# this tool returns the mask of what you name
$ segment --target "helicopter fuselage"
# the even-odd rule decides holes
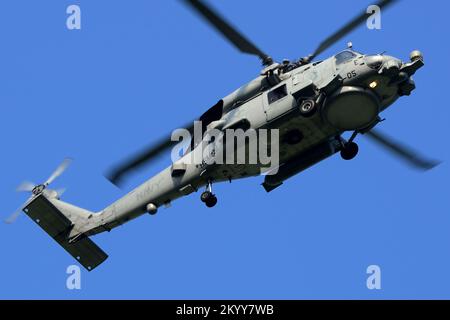
[[[246,130],[251,129],[279,129],[279,165],[276,174],[266,175],[263,185],[266,191],[270,191],[282,184],[288,178],[336,153],[344,147],[345,141],[341,136],[346,130],[361,134],[374,127],[380,120],[379,114],[403,95],[409,95],[415,86],[411,76],[424,64],[421,55],[407,64],[393,57],[381,55],[364,55],[351,50],[346,50],[325,60],[291,68],[281,65],[272,65],[265,69],[260,76],[221,100],[203,115],[199,120],[206,121],[203,134],[207,135],[208,130],[215,129],[225,130],[229,128]],[[146,212],[155,213],[159,206],[168,206],[173,200],[196,191],[211,182],[229,181],[241,178],[259,175],[261,171],[261,164],[202,164],[188,162],[196,152],[198,157],[204,157],[203,144],[199,143],[180,159],[164,170],[106,208],[81,230],[88,235],[111,229]],[[313,112],[301,112],[305,101],[313,102]],[[215,147],[220,148],[221,141],[217,141]],[[236,147],[245,148],[245,144]]]
[[[93,212],[60,200],[63,191],[48,189],[49,184],[67,168],[71,160],[66,158],[43,184],[26,183],[19,186],[20,190],[33,193],[21,209],[70,254],[88,270],[93,270],[108,257],[88,236],[112,229],[144,213],[155,214],[160,206],[169,206],[174,200],[193,193],[206,186],[200,197],[207,207],[215,206],[218,198],[212,191],[213,182],[229,181],[264,174],[263,188],[269,193],[291,177],[338,152],[345,161],[356,157],[358,146],[354,141],[358,134],[366,134],[384,148],[418,169],[429,170],[439,163],[422,157],[403,145],[378,132],[375,126],[381,121],[380,114],[400,97],[411,93],[416,88],[411,76],[424,65],[420,51],[412,51],[409,63],[384,54],[366,55],[354,51],[350,42],[347,49],[322,61],[313,61],[320,55],[372,16],[366,9],[322,41],[312,53],[294,62],[285,60],[280,65],[207,4],[200,0],[185,0],[186,5],[200,15],[239,51],[260,58],[264,68],[257,77],[220,100],[205,112],[193,126],[191,121],[187,128],[145,149],[112,170],[107,178],[116,185],[129,173],[171,148],[172,164],[130,192],[99,212]],[[376,4],[380,10],[389,7],[395,0],[381,0]],[[20,211],[16,211],[7,221],[13,222]],[[350,138],[342,138],[345,132],[352,132]]]

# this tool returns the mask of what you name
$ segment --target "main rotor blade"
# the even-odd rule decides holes
[[[36,185],[32,182],[28,181],[25,181],[21,183],[16,189],[17,192],[31,192],[35,186]]]
[[[411,149],[398,142],[397,142],[376,130],[373,129],[370,131],[364,134],[372,139],[384,148],[405,161],[414,167],[421,170],[427,170],[431,169],[439,164],[438,161],[426,159],[422,157],[415,152]]]
[[[314,52],[314,53],[309,56],[309,60],[313,60],[315,57],[323,52],[346,35],[348,34],[361,24],[365,22],[373,13],[367,13],[366,10],[363,12],[341,28],[334,33],[323,41]],[[387,8],[390,5],[398,1],[399,0],[380,0],[376,5],[381,9]]]
[[[129,172],[134,170],[146,163],[157,157],[162,153],[167,150],[178,142],[176,141],[171,141],[170,135],[168,138],[162,139],[152,146],[144,150],[115,168],[111,170],[107,177],[112,183],[116,185],[120,185],[123,179]],[[193,121],[190,125],[182,127],[192,133],[194,129]]]
[[[269,65],[273,63],[273,60],[268,55],[263,52],[254,44],[249,40],[216,12],[210,7],[199,0],[182,0],[187,4],[205,19],[236,47],[242,52],[258,56],[262,61],[264,65]]]
[[[48,185],[51,183],[65,171],[72,161],[72,159],[70,158],[65,158],[63,161],[56,169],[47,180],[47,181],[43,184],[47,186]]]

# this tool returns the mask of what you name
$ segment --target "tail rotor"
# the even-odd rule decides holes
[[[24,204],[19,207],[15,212],[6,219],[4,221],[9,224],[13,223],[19,216],[23,210],[34,198],[43,193],[49,196],[53,197],[58,198],[62,196],[66,189],[64,188],[53,190],[47,189],[48,186],[66,170],[72,161],[72,158],[65,158],[62,163],[58,166],[45,182],[41,184],[34,184],[33,182],[27,181],[22,182],[16,189],[17,192],[31,192],[31,196],[26,200]]]

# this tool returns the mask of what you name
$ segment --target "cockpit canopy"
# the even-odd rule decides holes
[[[351,50],[345,50],[335,55],[335,59],[336,65],[338,65],[346,62],[356,57],[361,54]]]

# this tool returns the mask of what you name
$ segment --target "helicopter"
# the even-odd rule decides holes
[[[47,188],[68,166],[72,160],[66,159],[43,184],[25,183],[18,187],[19,191],[31,192],[31,197],[6,222],[13,222],[22,210],[90,272],[109,256],[88,237],[102,232],[109,231],[145,213],[156,214],[160,206],[168,206],[175,200],[205,188],[200,197],[207,207],[214,207],[218,201],[213,191],[212,184],[265,174],[262,186],[268,193],[280,187],[287,179],[338,153],[345,160],[352,160],[357,154],[359,148],[355,140],[360,135],[365,135],[418,169],[427,170],[436,166],[438,162],[421,157],[409,148],[393,140],[374,128],[384,119],[379,115],[401,97],[410,95],[416,88],[413,76],[424,64],[423,54],[418,49],[411,52],[409,61],[405,62],[395,57],[383,54],[364,54],[354,50],[351,43],[342,51],[322,60],[315,60],[318,56],[364,22],[371,15],[365,11],[324,40],[312,54],[293,61],[276,62],[228,22],[210,6],[199,0],[182,0],[185,4],[202,17],[233,45],[243,53],[254,55],[261,60],[263,68],[257,77],[221,99],[200,116],[198,120],[183,127],[189,137],[187,145],[179,157],[168,167],[101,211],[93,212],[59,200],[63,192]],[[276,134],[266,143],[266,147],[276,146],[277,162],[268,166],[260,161],[255,163],[218,163],[215,155],[225,148],[230,139],[224,135],[212,136],[211,132],[223,133],[228,130],[238,131],[244,134],[253,130],[275,130]],[[118,186],[127,175],[180,143],[173,135],[169,138],[162,139],[155,145],[130,158],[110,171],[107,178]],[[232,151],[244,150],[244,156],[251,139],[244,140]],[[386,8],[397,1],[381,0],[376,5],[381,9]],[[352,132],[349,140],[342,137],[345,132]],[[191,161],[194,155],[201,161]]]

